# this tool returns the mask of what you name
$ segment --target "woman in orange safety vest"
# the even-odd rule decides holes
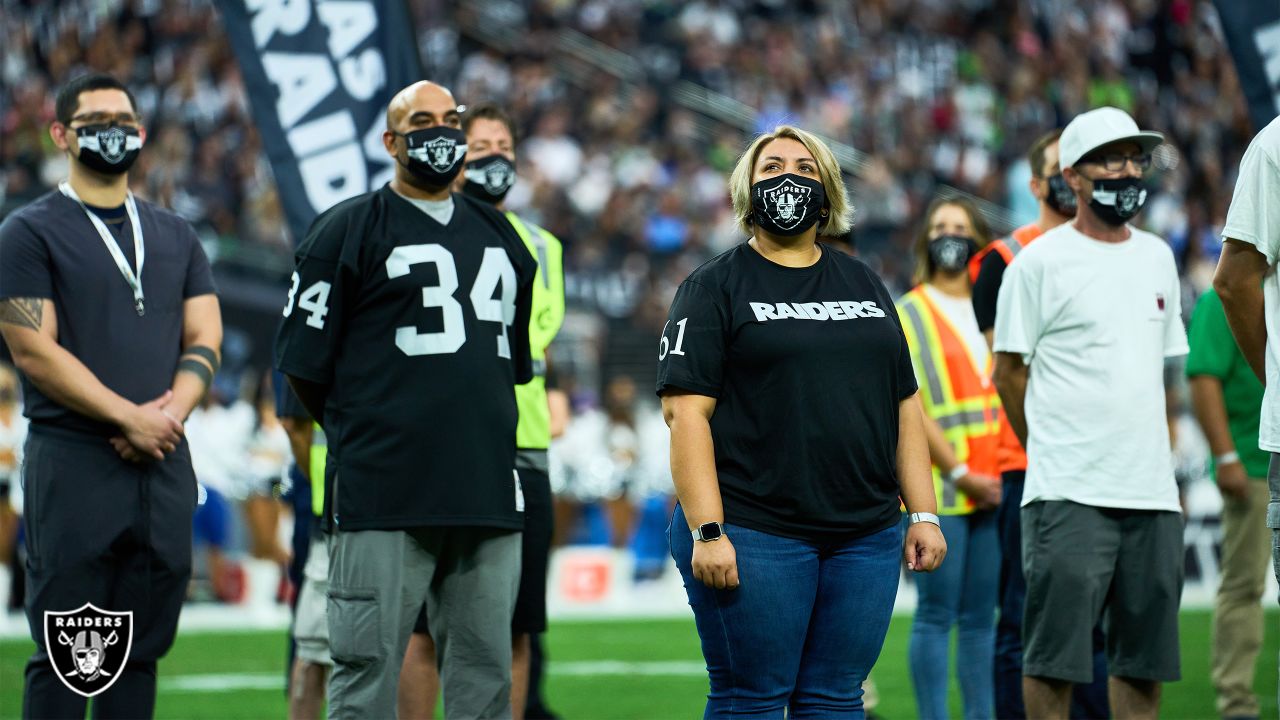
[[[991,355],[972,308],[967,261],[990,240],[986,229],[971,202],[956,198],[934,201],[926,215],[927,221],[916,242],[918,285],[898,300],[898,308],[920,388],[941,526],[949,547],[949,561],[930,576],[916,576],[919,598],[909,645],[909,661],[920,718],[947,718],[949,640],[952,628],[958,626],[957,674],[963,697],[965,718],[993,718],[994,617],[998,591],[999,543],[994,510],[1001,497],[997,466],[1000,400],[990,379]]]

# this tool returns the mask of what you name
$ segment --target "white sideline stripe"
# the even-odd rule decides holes
[[[548,668],[550,675],[571,676],[702,676],[707,673],[704,663],[689,661],[667,661],[629,662],[613,660],[596,661],[552,662]],[[160,690],[199,693],[215,693],[248,690],[282,690],[284,686],[283,674],[277,673],[239,673],[182,675],[160,678],[159,686]]]

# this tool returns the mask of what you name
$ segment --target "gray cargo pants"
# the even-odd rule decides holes
[[[1280,454],[1272,453],[1268,473],[1268,480],[1270,496],[1267,512],[1267,525],[1272,531],[1273,557],[1273,567],[1277,580],[1280,581]]]
[[[437,652],[446,717],[461,719],[510,718],[511,623],[520,575],[521,534],[515,531],[467,527],[437,527],[400,531],[335,532],[331,537],[327,613],[334,668],[328,691],[328,718],[395,718],[400,669],[414,622],[425,602]]]

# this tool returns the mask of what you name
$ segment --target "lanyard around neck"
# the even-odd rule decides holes
[[[126,193],[125,207],[132,227],[136,270],[130,268],[122,250],[112,236],[102,219],[92,212],[78,196],[68,182],[59,183],[59,190],[66,196],[80,205],[97,231],[120,272],[133,293],[135,309],[139,317],[145,314],[145,299],[142,286],[142,274],[145,254],[142,228],[139,219],[135,200],[131,192]]]

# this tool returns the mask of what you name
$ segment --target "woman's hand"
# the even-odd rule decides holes
[[[739,585],[739,580],[736,559],[736,552],[727,534],[715,540],[694,542],[691,562],[694,577],[709,587],[716,589],[736,589]]]
[[[941,565],[947,551],[947,545],[939,526],[929,522],[916,522],[908,527],[904,544],[904,558],[908,568],[916,572],[931,572]]]

